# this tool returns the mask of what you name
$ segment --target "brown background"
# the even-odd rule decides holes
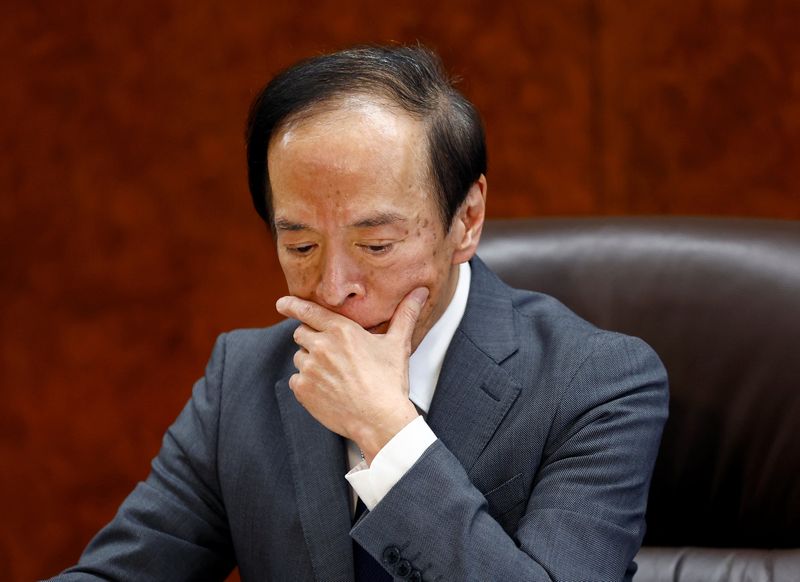
[[[23,581],[53,574],[76,559],[92,534],[106,521],[135,482],[145,477],[163,432],[187,398],[218,332],[235,327],[268,325],[278,319],[272,305],[284,287],[270,243],[250,205],[245,183],[242,131],[250,99],[268,76],[299,58],[359,42],[423,40],[438,50],[485,116],[490,151],[490,213],[491,217],[604,214],[703,214],[800,218],[800,3],[762,0],[494,2],[448,0],[389,3],[353,2],[148,0],[140,2],[17,2],[6,6],[0,24],[0,302],[0,577]]]

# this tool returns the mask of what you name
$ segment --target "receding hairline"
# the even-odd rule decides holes
[[[422,143],[415,150],[419,169],[416,177],[417,183],[427,191],[427,195],[437,199],[437,184],[432,165],[430,127],[423,115],[407,110],[389,96],[363,91],[342,93],[309,105],[285,117],[274,128],[269,139],[265,162],[269,164],[269,156],[275,144],[292,131],[322,120],[326,115],[340,111],[344,112],[355,111],[365,106],[375,106],[391,115],[408,118],[419,123],[422,134]],[[269,183],[270,196],[273,187]]]
[[[276,124],[271,133],[268,148],[273,144],[277,137],[282,136],[293,129],[331,113],[339,111],[354,111],[365,106],[375,106],[397,116],[405,116],[421,123],[427,139],[428,128],[425,115],[405,108],[395,99],[386,92],[362,90],[334,94],[318,101],[314,101],[284,117]]]
[[[485,138],[480,116],[474,106],[455,86],[461,80],[449,74],[436,52],[418,43],[417,46],[392,46],[366,45],[305,59],[279,73],[263,88],[251,106],[246,132],[249,188],[256,210],[274,232],[268,159],[269,148],[274,146],[274,137],[320,112],[343,107],[353,96],[383,105],[387,109],[422,121],[424,132],[419,139],[421,147],[416,150],[425,154],[420,166],[421,183],[432,187],[445,230],[449,230],[453,218],[471,183],[486,171]],[[261,141],[257,137],[262,130],[267,135]]]

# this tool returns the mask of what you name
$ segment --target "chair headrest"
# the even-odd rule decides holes
[[[646,544],[745,547],[800,547],[800,287],[800,222],[769,220],[683,218],[655,218],[538,219],[488,222],[477,254],[509,284],[553,295],[595,325],[641,337],[659,353],[670,375],[670,413],[651,489]]]

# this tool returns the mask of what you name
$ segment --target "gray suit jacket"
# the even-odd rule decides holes
[[[356,540],[392,572],[410,567],[422,573],[423,579],[456,581],[619,580],[633,576],[633,559],[642,541],[648,485],[667,413],[666,375],[655,353],[640,340],[596,329],[549,296],[507,288],[477,259],[472,259],[473,278],[466,312],[449,348],[427,420],[439,438],[373,511],[351,525],[343,440],[320,425],[296,401],[287,384],[296,347],[291,337],[296,321],[287,321],[268,329],[230,332],[218,338],[204,378],[196,383],[191,400],[167,432],[149,477],[126,498],[114,520],[93,539],[76,566],[58,577],[63,580],[222,580],[236,563],[244,580],[307,581],[352,581],[352,539]]]

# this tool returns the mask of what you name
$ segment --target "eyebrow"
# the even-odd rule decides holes
[[[301,223],[295,223],[285,219],[280,218],[275,220],[275,226],[277,230],[284,231],[297,231],[310,230],[310,227],[308,225]]]
[[[350,227],[361,228],[367,228],[383,226],[400,222],[404,222],[408,219],[400,215],[392,212],[381,212],[375,215],[361,219],[351,224]]]
[[[391,212],[381,212],[371,216],[363,218],[349,225],[350,228],[371,228],[393,224],[400,222],[407,222],[406,218],[398,214]],[[296,232],[300,231],[311,230],[309,225],[302,223],[296,223],[283,218],[279,218],[275,220],[275,229],[286,232]]]

